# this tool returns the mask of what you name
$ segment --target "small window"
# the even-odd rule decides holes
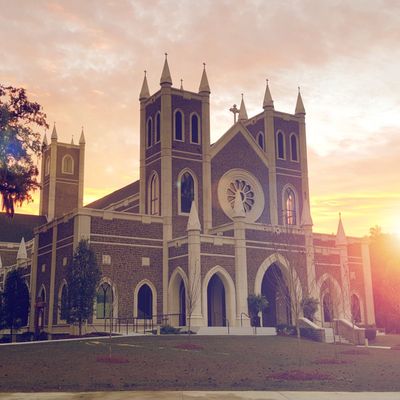
[[[288,188],[285,193],[285,221],[286,225],[296,225],[296,202],[295,195],[292,189]]]
[[[50,173],[50,157],[49,155],[46,159],[45,166],[45,175],[49,175]]]
[[[291,160],[294,161],[298,161],[298,151],[297,138],[295,134],[292,134],[290,138],[291,154]]]
[[[278,132],[277,135],[277,158],[281,159],[285,159],[284,144],[284,137],[282,132]]]
[[[197,144],[199,144],[199,119],[197,115],[195,114],[194,113],[191,117],[191,142]]]
[[[192,176],[189,172],[185,172],[182,176],[180,180],[180,190],[181,206],[181,210],[179,210],[183,213],[189,213],[191,208],[192,201],[194,200],[195,196],[194,184],[194,180]]]
[[[73,158],[69,155],[65,155],[62,162],[62,173],[67,174],[73,174],[74,165],[73,164]]]
[[[174,120],[175,140],[181,141],[185,140],[183,138],[183,115],[181,111],[176,111],[175,113]]]
[[[150,214],[153,215],[159,215],[159,181],[158,176],[155,172],[151,177],[149,190],[150,208]]]
[[[259,132],[257,136],[257,140],[258,144],[260,147],[260,148],[264,150],[264,136],[262,132]]]
[[[161,132],[161,128],[160,113],[159,111],[156,115],[156,132],[155,143],[156,143],[160,142]]]
[[[147,147],[150,147],[152,144],[152,120],[150,117],[147,122]]]

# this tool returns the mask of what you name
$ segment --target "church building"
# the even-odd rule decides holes
[[[67,269],[79,240],[88,239],[103,273],[98,287],[93,318],[87,326],[98,329],[109,319],[186,326],[190,316],[192,328],[229,326],[233,327],[250,326],[248,298],[251,294],[265,294],[270,306],[260,316],[261,327],[274,327],[279,324],[294,324],[293,302],[300,304],[302,299],[312,297],[320,303],[313,323],[322,328],[337,320],[365,325],[375,324],[368,243],[366,239],[347,237],[340,217],[336,235],[314,233],[310,209],[305,116],[305,110],[299,90],[294,114],[276,111],[267,81],[264,100],[257,115],[248,117],[243,97],[233,125],[214,143],[210,144],[210,87],[204,65],[198,92],[174,87],[166,57],[161,75],[159,90],[150,95],[146,74],[140,94],[140,179],[90,204],[83,206],[84,176],[86,140],[83,131],[78,144],[60,143],[55,125],[49,142],[44,137],[41,176],[40,216],[15,215],[14,222],[0,216],[0,287],[11,268],[23,268],[31,303],[29,323],[32,332],[38,319],[48,333],[69,332],[63,305],[68,297]]]

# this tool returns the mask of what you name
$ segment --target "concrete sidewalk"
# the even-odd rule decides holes
[[[0,393],[0,400],[73,400],[89,400],[93,399],[104,400],[206,400],[306,400],[400,400],[400,392],[322,392],[274,391],[120,391],[118,392],[107,392],[55,393]]]

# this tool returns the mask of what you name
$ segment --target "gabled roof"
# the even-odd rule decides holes
[[[211,146],[211,158],[215,157],[219,153],[237,134],[241,133],[248,142],[250,146],[255,152],[266,166],[268,167],[268,161],[266,155],[263,151],[259,146],[256,141],[248,130],[242,122],[238,121],[233,125],[229,129],[220,139]]]
[[[120,202],[134,195],[139,193],[139,180],[134,182],[111,193],[91,203],[86,205],[85,208],[101,209],[105,209],[113,204]]]
[[[23,236],[27,242],[34,237],[33,231],[35,227],[45,224],[47,220],[45,216],[32,215],[28,214],[15,214],[12,218],[8,217],[5,213],[0,213],[0,242],[7,242],[20,243]]]

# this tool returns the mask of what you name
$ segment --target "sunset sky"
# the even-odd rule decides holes
[[[174,86],[179,87],[181,77],[185,89],[197,91],[205,61],[211,89],[211,141],[217,140],[229,127],[234,119],[228,109],[244,95],[249,116],[261,112],[266,78],[268,78],[276,110],[294,113],[297,89],[300,84],[306,113],[311,203],[315,231],[330,233],[336,232],[338,215],[341,211],[346,234],[366,236],[371,226],[380,225],[384,232],[400,233],[400,1],[392,1],[244,1],[201,0],[197,1],[90,1],[0,0],[0,80],[2,84],[26,88],[30,99],[42,103],[50,124],[56,121],[59,140],[69,142],[73,134],[77,142],[83,124],[86,137],[85,204],[137,179],[139,175],[139,93],[146,68],[151,94],[158,89],[165,51],[169,54],[168,59]],[[36,194],[34,203],[22,208],[21,212],[38,213],[39,200]]]

